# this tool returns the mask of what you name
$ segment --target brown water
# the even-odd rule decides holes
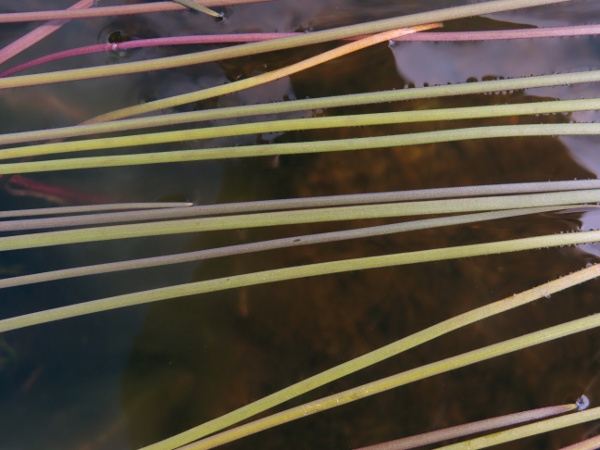
[[[182,431],[328,368],[445,319],[580,268],[597,258],[574,247],[350,273],[267,285],[137,307],[30,328],[0,335],[0,447],[10,449],[133,449]],[[537,138],[488,140],[371,151],[154,167],[51,173],[32,178],[84,194],[122,200],[189,199],[201,203],[468,185],[597,177],[592,139]],[[227,448],[351,448],[505,413],[575,400],[583,392],[596,404],[597,330],[445,374],[259,434]],[[533,41],[449,44],[424,43],[381,45],[262,88],[194,105],[200,108],[459,82],[473,78],[518,76],[596,68],[600,38],[584,37]],[[529,236],[598,226],[598,221],[574,213],[536,216],[231,258],[181,266],[12,289],[2,292],[2,317],[143,289],[258,270],[330,260]],[[281,0],[273,3],[228,8],[223,23],[186,12],[121,19],[98,19],[73,22],[2,68],[60,49],[100,42],[115,30],[138,38],[179,34],[307,30],[359,22],[456,4],[448,1],[406,2],[338,0],[331,2]],[[280,67],[330,47],[322,46],[185,69],[0,93],[1,132],[74,124],[117,107],[222,83]],[[423,364],[595,312],[596,281],[478,324],[329,385],[290,403],[296,404]],[[7,276],[82,264],[168,253],[336,229],[338,224],[261,229],[5,253],[0,256],[0,268]],[[389,104],[316,112],[328,115],[500,103],[547,98],[574,98],[597,95],[598,86],[585,85]],[[541,26],[598,22],[600,14],[591,0],[455,23],[456,30],[526,25]],[[248,136],[232,141],[239,144],[268,140],[287,142],[382,134],[457,126],[439,124],[297,132],[271,136]],[[186,51],[163,48],[139,50],[120,55],[96,54],[49,65],[51,69],[143,59]],[[594,431],[593,423],[515,443],[505,448],[559,448]],[[0,209],[51,206],[58,199],[14,189],[0,191]],[[583,114],[484,120],[477,124],[560,122],[596,119],[595,115]],[[12,25],[0,28],[0,46],[15,39],[31,26]],[[68,7],[70,1],[28,2],[29,8]],[[0,10],[13,11],[16,3],[0,0]],[[346,228],[383,222],[367,221],[342,224]]]

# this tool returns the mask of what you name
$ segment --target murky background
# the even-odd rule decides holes
[[[8,449],[136,449],[211,419],[302,379],[460,313],[526,289],[597,261],[598,246],[562,248],[351,273],[258,286],[114,311],[11,332],[0,336],[0,447]],[[267,158],[32,175],[31,179],[74,192],[89,202],[184,200],[205,203],[497,183],[595,178],[600,170],[596,138],[546,138],[471,141],[359,152]],[[597,352],[599,331],[591,331],[425,380],[253,436],[226,448],[351,448],[496,415],[576,400],[584,392],[595,405],[600,399],[595,382],[600,367]],[[185,110],[488,79],[599,68],[600,36],[507,42],[381,44],[264,87],[180,108]],[[284,266],[521,237],[600,226],[598,213],[549,214],[258,254],[192,264],[7,289],[0,293],[2,318],[121,293]],[[73,21],[48,38],[2,66],[1,70],[58,50],[103,42],[115,31],[134,38],[236,32],[305,31],[377,19],[463,3],[455,1],[280,1],[227,8],[224,22],[187,12]],[[284,66],[333,47],[329,44],[174,70],[0,92],[0,132],[8,132],[76,124],[95,115],[132,104],[220,84]],[[597,281],[471,326],[320,389],[285,405],[294,405],[427,363],[596,312]],[[389,222],[384,220],[232,231],[1,253],[0,276],[5,277],[67,267]],[[294,142],[490,124],[583,121],[598,120],[597,112],[559,115],[287,133],[230,139],[228,143]],[[598,85],[580,85],[359,107],[313,112],[330,115],[599,96]],[[456,22],[452,30],[595,23],[600,20],[597,2],[589,0]],[[94,54],[47,64],[45,70],[125,62],[204,49],[200,46],[141,49],[118,54]],[[0,197],[1,210],[49,206],[74,200],[3,181]],[[595,424],[589,424],[510,444],[504,448],[559,448],[595,432]],[[71,1],[0,1],[0,12],[69,7]],[[0,46],[4,46],[34,27],[30,24],[0,25]],[[208,143],[191,143],[192,149]]]

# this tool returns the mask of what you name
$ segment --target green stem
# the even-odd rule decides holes
[[[600,110],[600,98],[587,99],[550,101],[521,104],[500,105],[408,111],[294,119],[259,122],[186,130],[141,134],[126,136],[42,144],[0,150],[0,160],[36,156],[103,149],[121,148],[243,135],[332,128],[372,126],[405,123],[440,121],[554,113],[593,110]]]
[[[226,84],[203,89],[197,91],[120,109],[93,118],[83,123],[106,122],[169,108],[182,104],[196,102],[237,92],[261,85],[284,78],[359,50],[391,40],[396,37],[440,27],[440,23],[396,29],[371,35],[322,53],[288,66],[248,78]]]
[[[0,320],[0,333],[30,326],[94,313],[170,299],[249,286],[308,277],[354,271],[460,258],[495,254],[551,247],[591,243],[600,241],[600,230],[583,232],[540,236],[503,241],[426,250],[389,255],[336,261],[277,269],[179,285],[128,294],[82,303]]]
[[[175,125],[202,121],[237,118],[260,115],[277,114],[316,109],[326,109],[411,100],[416,99],[497,92],[563,85],[600,82],[600,71],[587,71],[563,74],[548,75],[502,80],[492,80],[473,83],[461,83],[457,84],[346,95],[254,105],[248,105],[189,112],[122,120],[105,123],[99,123],[52,129],[12,133],[0,135],[0,145],[4,145],[34,141],[58,139],[95,134],[117,132],[144,128]],[[414,113],[422,114],[419,110]]]
[[[490,418],[424,433],[399,439],[392,441],[362,447],[354,450],[405,450],[450,440],[474,434],[480,434],[486,431],[513,426],[525,422],[536,421],[558,415],[560,415],[577,410],[579,406],[575,403],[545,407],[491,418]]]
[[[228,48],[138,62],[126,63],[116,65],[68,70],[48,73],[19,76],[0,79],[0,89],[4,89],[96,78],[106,76],[122,75],[157,70],[161,70],[245,56],[326,42],[413,26],[511,10],[566,2],[571,0],[495,0],[482,3],[449,8],[360,24],[347,26],[269,41],[245,44]]]
[[[129,224],[36,233],[4,237],[0,238],[0,251],[36,248],[59,245],[131,238],[246,228],[340,221],[347,220],[384,218],[389,217],[402,217],[418,215],[459,213],[509,209],[556,206],[600,202],[600,190],[596,189],[589,190],[472,198],[439,200],[323,208],[311,210],[282,211],[217,217],[162,221],[136,224]]]
[[[197,442],[184,446],[179,450],[203,450],[212,448],[300,418],[330,409],[395,388],[460,368],[577,333],[600,327],[600,313],[575,320],[478,349],[410,370],[292,408],[209,437]],[[494,434],[500,436],[495,443],[508,442],[515,439],[549,431],[571,424],[580,423],[600,418],[600,407],[569,415],[551,419]],[[486,437],[468,441],[465,445],[444,447],[450,448],[475,449],[484,447],[479,443],[486,442]],[[154,450],[172,448],[174,442],[166,446],[148,446],[143,450]],[[514,430],[528,430],[519,435]]]
[[[0,212],[0,218],[17,217],[17,219],[0,221],[0,232],[7,232],[64,228],[88,225],[94,226],[130,222],[144,222],[194,218],[238,213],[255,213],[286,210],[390,203],[414,200],[441,199],[453,197],[471,197],[485,195],[518,194],[523,197],[515,197],[518,201],[526,198],[526,194],[540,193],[541,195],[555,191],[563,192],[567,194],[577,190],[589,190],[598,188],[599,180],[574,180],[570,182],[543,182],[538,184],[537,190],[528,183],[518,183],[514,185],[496,185],[450,188],[423,190],[375,193],[273,200],[196,206],[182,205],[170,208],[135,209],[130,211],[106,212],[94,214],[89,214],[102,208],[82,208],[81,212],[89,213],[60,217],[48,217],[25,219],[26,216],[41,215],[64,214],[69,208],[56,208],[56,212],[42,210],[6,211]],[[561,201],[556,207],[565,208],[570,207]],[[562,186],[564,189],[552,189],[552,186]],[[433,209],[425,213],[437,213]],[[493,202],[497,197],[490,198]],[[526,206],[516,206],[522,209]],[[312,213],[307,211],[307,216]],[[519,186],[522,190],[518,191]]]
[[[585,423],[591,421],[600,419],[600,407],[596,407],[587,410],[564,416],[553,418],[484,436],[452,445],[442,447],[438,450],[471,450],[485,448],[520,439],[553,431],[567,427]],[[589,328],[579,330],[572,326],[573,322],[570,322],[565,325],[565,332],[570,324],[569,334],[584,331]],[[588,327],[586,322],[591,323],[598,315],[591,316],[589,321],[580,320],[581,325]],[[552,329],[542,330],[549,333]],[[600,323],[593,326],[598,327]],[[587,447],[590,448],[598,448],[596,447]],[[559,327],[552,327],[555,329]]]
[[[379,148],[408,146],[477,139],[536,136],[600,135],[600,123],[575,123],[565,124],[514,125],[466,128],[373,137],[275,144],[264,144],[245,146],[214,148],[125,155],[70,158],[55,160],[0,164],[0,174],[10,174],[125,166],[148,164],[155,164],[264,156],[310,154],[315,153],[374,149]]]
[[[424,229],[462,224],[555,211],[557,208],[524,208],[522,209],[490,212],[419,220],[387,225],[299,236],[214,248],[187,253],[153,257],[58,270],[14,277],[0,279],[0,289],[62,279],[153,267],[171,264],[177,264],[208,259],[276,249],[294,247],[384,235]]]
[[[194,206],[188,203],[110,204],[0,211],[0,219],[19,218],[16,220],[1,220],[0,231],[34,229],[115,223],[189,218],[246,213],[343,206],[360,205],[470,197],[559,192],[600,189],[600,179],[579,180],[478,185],[399,191],[308,197],[201,205]],[[40,217],[32,219],[24,219],[33,216],[49,216],[71,214],[64,217]]]
[[[110,211],[126,211],[130,212],[133,210],[137,211],[144,210],[147,212],[151,210],[162,210],[178,208],[189,208],[193,204],[185,202],[153,202],[149,203],[123,203],[111,204],[83,205],[39,208],[15,210],[0,211],[0,219],[19,218],[23,221],[23,218],[34,216],[46,216],[84,213],[86,214]]]
[[[199,4],[192,0],[170,0],[176,3],[180,4],[194,10],[208,15],[217,18],[222,18],[221,14],[207,7],[199,5]]]
[[[149,446],[144,450],[167,450],[201,438],[240,422],[284,402],[338,379],[387,359],[436,338],[461,328],[470,324],[523,305],[573,286],[598,277],[600,273],[600,266],[595,265],[541,285],[515,295],[481,307],[451,318],[366,354],[301,381],[250,404],[158,443]]]

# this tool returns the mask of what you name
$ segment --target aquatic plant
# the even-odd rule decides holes
[[[468,148],[451,148],[456,143],[492,142],[501,147],[557,144],[556,136],[592,136],[600,134],[600,124],[575,121],[573,113],[598,110],[600,97],[547,99],[524,91],[568,85],[587,86],[600,80],[600,71],[588,70],[395,89],[374,82],[372,88],[338,92],[273,102],[218,104],[218,100],[278,81],[306,75],[309,84],[322,80],[314,68],[337,64],[339,59],[384,44],[393,49],[407,42],[550,38],[598,34],[598,26],[580,25],[544,29],[457,31],[466,18],[527,8],[586,3],[572,0],[492,0],[359,23],[276,34],[223,33],[220,40],[202,36],[137,38],[116,33],[111,41],[34,57],[20,52],[61,28],[68,19],[176,11],[183,15],[190,1],[100,8],[84,1],[66,11],[0,14],[0,23],[54,20],[1,50],[0,99],[8,105],[26,89],[51,97],[63,87],[86,83],[88,94],[97,80],[189,69],[200,64],[221,62],[225,74],[232,60],[244,68],[239,75],[229,73],[227,83],[146,99],[138,105],[111,101],[107,110],[77,120],[24,130],[7,119],[0,140],[0,173],[8,206],[0,212],[0,247],[3,297],[25,299],[38,284],[82,283],[82,277],[125,276],[128,282],[114,281],[97,291],[90,288],[66,303],[53,298],[30,309],[12,302],[0,321],[8,355],[13,355],[11,336],[51,324],[68,335],[71,320],[110,311],[121,315],[127,307],[193,298],[193,303],[221,303],[214,293],[239,292],[237,312],[232,313],[232,302],[198,309],[203,314],[192,320],[209,343],[221,330],[219,320],[256,331],[271,314],[282,328],[295,329],[268,300],[273,295],[297,300],[289,308],[299,308],[305,294],[296,283],[306,282],[310,296],[338,302],[359,302],[358,297],[394,286],[393,295],[426,296],[426,283],[413,283],[404,267],[507,254],[513,267],[501,264],[493,271],[471,265],[445,294],[451,299],[475,286],[483,306],[468,301],[446,317],[437,290],[421,307],[427,316],[415,331],[402,305],[389,316],[402,323],[389,322],[380,309],[363,300],[359,316],[373,327],[390,327],[383,340],[377,334],[359,348],[338,349],[346,334],[322,336],[323,325],[307,333],[335,349],[308,358],[325,358],[300,371],[277,369],[278,361],[270,362],[268,387],[252,386],[252,368],[216,391],[235,390],[231,384],[246,384],[248,391],[190,406],[195,412],[181,421],[176,413],[137,439],[146,449],[211,448],[321,412],[452,371],[506,355],[576,334],[589,333],[600,325],[600,316],[589,300],[594,288],[578,291],[584,299],[568,312],[560,306],[556,320],[532,319],[533,330],[515,320],[515,330],[490,337],[476,327],[493,316],[507,319],[494,327],[511,327],[515,308],[554,308],[542,300],[599,276],[595,258],[582,270],[574,247],[600,242],[600,231],[574,226],[582,213],[593,213],[600,198],[600,180],[564,178],[569,171],[556,168],[557,180],[543,171],[521,181],[507,169],[501,182],[474,184],[476,177],[465,168],[466,185],[428,188],[424,174],[436,166],[431,159],[419,160],[426,147],[450,143],[442,152],[469,153]],[[232,174],[248,157],[283,170],[280,184],[299,177],[298,185],[308,184],[315,171],[328,180],[324,189],[317,183],[310,196],[298,187],[289,199],[278,190],[270,198],[248,193],[249,201],[220,201],[191,199],[116,192],[112,187],[114,174],[126,175],[125,189],[133,188],[127,167],[181,167],[203,161],[230,161]],[[505,427],[511,428],[443,448],[481,448],[599,419],[592,392],[581,390],[549,407],[507,415],[488,405],[486,420],[411,437],[409,445],[425,445]],[[320,168],[316,159],[305,173],[300,159],[293,165],[287,158],[315,158],[369,165],[389,176],[373,158],[386,152],[385,167],[414,160],[424,167],[412,182],[382,181],[383,193],[344,183],[344,168]],[[245,44],[116,63],[77,65],[78,57],[96,52],[170,49],[175,44],[241,42]],[[178,253],[148,244],[151,251],[128,250],[123,260],[111,242],[135,242],[152,238],[171,246],[176,236],[209,235],[203,249]],[[502,272],[523,272],[514,253],[541,250],[570,261],[524,274],[525,281],[498,281]],[[186,372],[194,381],[184,380],[174,390],[217,382],[221,368],[236,364],[236,357],[224,358],[226,351],[218,347],[207,356],[208,366]],[[364,290],[353,296],[337,285],[334,299],[317,285],[339,276],[341,286],[355,282],[350,275],[395,270],[412,288],[400,289],[386,278],[358,279]],[[143,271],[197,262],[198,281],[142,277]],[[381,414],[367,414],[368,432],[350,439],[365,444],[390,434],[390,426],[378,429]],[[57,264],[47,259],[57,248],[78,244],[92,250]],[[199,11],[225,20],[205,26],[210,30],[228,22],[227,14],[205,8],[251,2],[229,1],[198,4]],[[136,376],[137,365],[123,383],[160,397],[160,386],[143,387],[146,375]],[[396,357],[420,346],[426,349],[407,366]],[[131,416],[142,415],[146,399],[139,397],[128,403]],[[222,414],[190,429],[188,422],[217,410]],[[91,184],[76,177],[78,172],[109,176]],[[423,356],[436,337],[441,343],[432,362]],[[255,297],[252,304],[269,303],[249,317],[248,295]],[[398,440],[371,448],[413,448]],[[13,379],[21,379],[5,368],[17,366],[12,356],[0,368]],[[311,319],[332,314],[312,303]],[[77,66],[48,72],[45,64],[72,64]],[[245,199],[249,187],[242,185],[231,198]],[[343,323],[354,317],[343,311],[331,316]],[[244,423],[287,402],[296,404]],[[423,273],[435,285],[435,270],[428,266]],[[424,428],[405,423],[397,434]],[[257,70],[249,57],[269,60]],[[191,345],[183,326],[179,345]],[[339,68],[331,71],[339,84],[345,75]],[[297,310],[303,328],[311,328],[310,321]],[[175,176],[193,180],[198,174],[174,172]],[[24,391],[38,376],[35,371],[21,387]],[[581,439],[580,448],[593,448],[595,441]],[[499,294],[501,284],[521,293]],[[42,259],[38,272],[27,259]],[[260,164],[244,168],[264,174]],[[212,260],[220,261],[212,272],[206,267]],[[363,71],[375,63],[365,56]],[[549,393],[545,399],[550,404],[559,394]],[[538,166],[548,155],[531,158]],[[310,399],[298,398],[320,388]],[[427,404],[443,401],[433,394]],[[9,67],[6,63],[17,57],[23,59]],[[230,405],[251,400],[231,411]],[[238,351],[256,351],[250,344]],[[153,364],[139,363],[152,372]],[[412,219],[390,224],[399,217]],[[388,363],[380,372],[368,372]]]

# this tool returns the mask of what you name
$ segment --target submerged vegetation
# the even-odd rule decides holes
[[[597,448],[594,425],[581,425],[600,418],[594,386],[599,314],[596,307],[599,181],[593,171],[597,124],[599,70],[585,66],[587,55],[600,53],[600,26],[583,22],[600,20],[593,2],[582,0],[490,0],[482,2],[335,2],[329,5],[273,0],[183,1],[104,5],[84,0],[67,8],[63,3],[41,4],[0,2],[3,30],[0,53],[0,275],[0,436],[16,448],[88,448],[203,449],[228,444],[233,448],[412,448],[435,444],[451,448],[480,448],[510,442],[530,448]],[[543,69],[550,58],[565,59],[552,73],[519,71],[528,51]],[[573,54],[543,53],[540,44],[569,38]],[[431,57],[437,54],[460,52],[454,70]],[[473,69],[485,71],[479,79],[444,79],[445,70],[459,77]],[[518,40],[523,46],[486,54],[496,40],[501,49]],[[426,81],[409,78],[428,69]]]

